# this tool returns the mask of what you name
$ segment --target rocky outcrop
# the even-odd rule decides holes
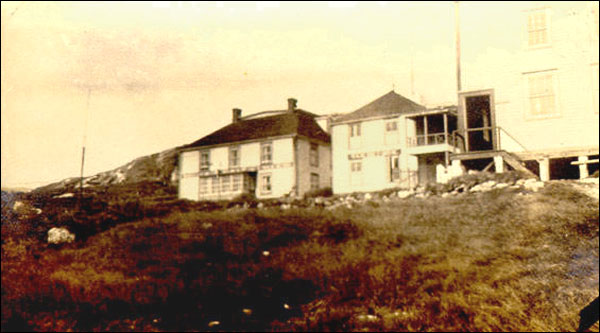
[[[86,188],[98,186],[103,186],[127,183],[134,183],[146,181],[156,181],[168,184],[172,182],[172,175],[177,165],[177,148],[173,148],[151,155],[140,157],[124,165],[112,170],[99,173],[93,176],[83,178],[83,187]],[[72,177],[63,180],[59,182],[35,189],[34,192],[49,192],[57,194],[76,191],[79,188],[80,178],[76,177]]]

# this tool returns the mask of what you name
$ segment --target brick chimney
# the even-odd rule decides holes
[[[296,108],[297,104],[297,100],[293,98],[288,98],[288,110],[289,112],[293,112]]]
[[[242,110],[238,108],[234,108],[233,110],[232,108],[232,123],[235,123],[239,121],[241,117],[242,111]]]

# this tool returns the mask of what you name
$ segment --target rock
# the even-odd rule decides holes
[[[270,254],[270,252],[268,251],[263,251],[262,254],[264,256],[269,256]]]
[[[220,322],[219,321],[212,321],[207,324],[209,325],[207,326],[212,327],[220,325]]]
[[[495,185],[495,188],[499,189],[503,189],[504,188],[509,187],[509,184],[503,183],[499,183]]]
[[[324,203],[324,198],[320,197],[316,197],[314,200],[315,205],[316,204],[320,204],[319,205]]]
[[[241,311],[246,315],[250,315],[252,314],[252,310],[247,308],[245,308]]]
[[[40,214],[42,213],[42,210],[38,208],[34,208],[35,213],[39,215]]]
[[[283,210],[287,210],[291,208],[291,204],[287,204],[283,203],[285,204],[281,204],[280,208]]]
[[[15,201],[13,205],[13,209],[16,210],[24,206],[24,203],[20,201]]]
[[[411,191],[405,190],[403,191],[398,191],[397,193],[397,197],[400,198],[406,198],[413,194],[413,192]]]
[[[361,315],[359,315],[355,318],[359,321],[366,322],[374,322],[379,320],[379,318],[377,316],[369,314],[365,314]]]
[[[372,195],[370,193],[366,193],[364,196],[364,200],[370,200],[372,199]]]
[[[261,202],[257,204],[257,208],[260,209],[264,208],[264,204]]]
[[[526,189],[530,191],[536,192],[540,189],[544,187],[544,182],[540,181],[538,181],[535,179],[528,179],[523,185],[525,189]]]
[[[473,186],[469,191],[472,192],[486,192],[491,190],[496,184],[496,182],[492,180]]]
[[[445,193],[444,193],[440,196],[443,198],[445,198],[451,195],[451,194],[447,192]]]
[[[64,194],[52,197],[55,198],[69,198],[74,196],[74,194],[72,193],[64,193]]]
[[[70,243],[74,241],[75,239],[75,235],[71,233],[65,228],[59,228],[53,227],[55,228],[51,228],[48,232],[48,243],[53,244]]]

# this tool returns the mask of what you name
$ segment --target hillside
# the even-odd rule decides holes
[[[83,188],[103,187],[120,184],[127,184],[145,182],[160,182],[166,185],[171,184],[171,176],[177,165],[177,155],[176,148],[172,148],[161,152],[146,156],[140,157],[126,164],[112,170],[99,173],[93,176],[83,178]],[[39,193],[51,193],[56,194],[72,192],[79,188],[80,177],[73,177],[35,189],[34,192]]]
[[[197,203],[175,200],[116,199],[106,202],[86,202],[84,215],[69,205],[68,198],[43,207],[34,202],[28,211],[26,202],[16,211],[3,204],[2,241],[2,330],[19,329],[42,331],[54,330],[171,331],[573,331],[578,325],[578,311],[598,295],[598,200],[583,193],[577,181],[554,181],[530,190],[519,186],[494,187],[482,192],[485,183],[472,182],[470,191],[435,192],[403,198],[398,194],[374,195],[350,206],[287,208],[278,205],[268,208],[243,208],[235,203]],[[52,247],[44,241],[50,225],[66,225],[77,234],[76,243]]]

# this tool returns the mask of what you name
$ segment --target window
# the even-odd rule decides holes
[[[231,188],[230,186],[231,182],[231,180],[230,175],[225,175],[220,177],[221,179],[221,192],[229,192]]]
[[[527,30],[528,46],[531,47],[543,46],[549,44],[549,17],[547,9],[540,9],[529,12],[527,19]]]
[[[230,147],[229,150],[229,168],[233,168],[241,166],[240,165],[240,153],[239,155],[240,150],[238,146],[234,146],[236,147]]]
[[[310,188],[311,190],[315,190],[319,188],[319,175],[315,173],[311,173],[310,178]]]
[[[349,124],[349,149],[355,149],[360,147],[361,145],[361,123],[357,123],[353,124]]]
[[[209,189],[208,186],[209,180],[210,178],[203,177],[199,179],[199,194],[207,194]]]
[[[309,157],[310,163],[311,166],[318,167],[319,163],[318,146],[318,144],[312,143],[310,145]]]
[[[271,192],[272,188],[271,179],[271,175],[269,174],[265,175],[262,175],[261,180],[261,193],[265,193],[266,194]]]
[[[233,175],[232,186],[232,191],[239,191],[241,187],[243,178],[244,177],[240,174],[235,174],[237,175]]]
[[[272,162],[272,144],[273,143],[270,142],[266,143],[262,143],[261,146],[261,164],[271,164]]]
[[[397,131],[397,123],[395,121],[391,121],[386,123],[386,132],[393,132]]]
[[[206,151],[202,151],[200,157],[200,169],[203,170],[209,170],[210,166],[210,151],[208,150],[204,150]]]
[[[397,156],[390,156],[389,163],[390,161],[390,174],[389,176],[391,183],[400,179],[400,174],[399,157]]]
[[[355,186],[357,185],[361,185],[362,183],[362,163],[361,161],[357,161],[355,162],[351,162],[350,165],[351,169],[350,176],[350,184]]]
[[[214,194],[219,193],[219,178],[215,176],[214,176],[212,177],[211,178],[212,185],[211,188],[211,192]]]
[[[553,116],[557,115],[556,99],[554,85],[554,73],[550,72],[543,72],[539,73],[535,73],[526,75],[526,83],[528,87],[528,97],[529,101],[528,112],[528,116],[534,118]]]
[[[354,123],[356,124],[351,124],[349,125],[350,131],[350,137],[354,137],[361,136],[361,128],[360,123]]]
[[[389,121],[385,123],[385,127],[384,142],[386,144],[394,144],[398,143],[399,138],[398,137],[398,130],[397,123],[394,119],[394,121]]]

